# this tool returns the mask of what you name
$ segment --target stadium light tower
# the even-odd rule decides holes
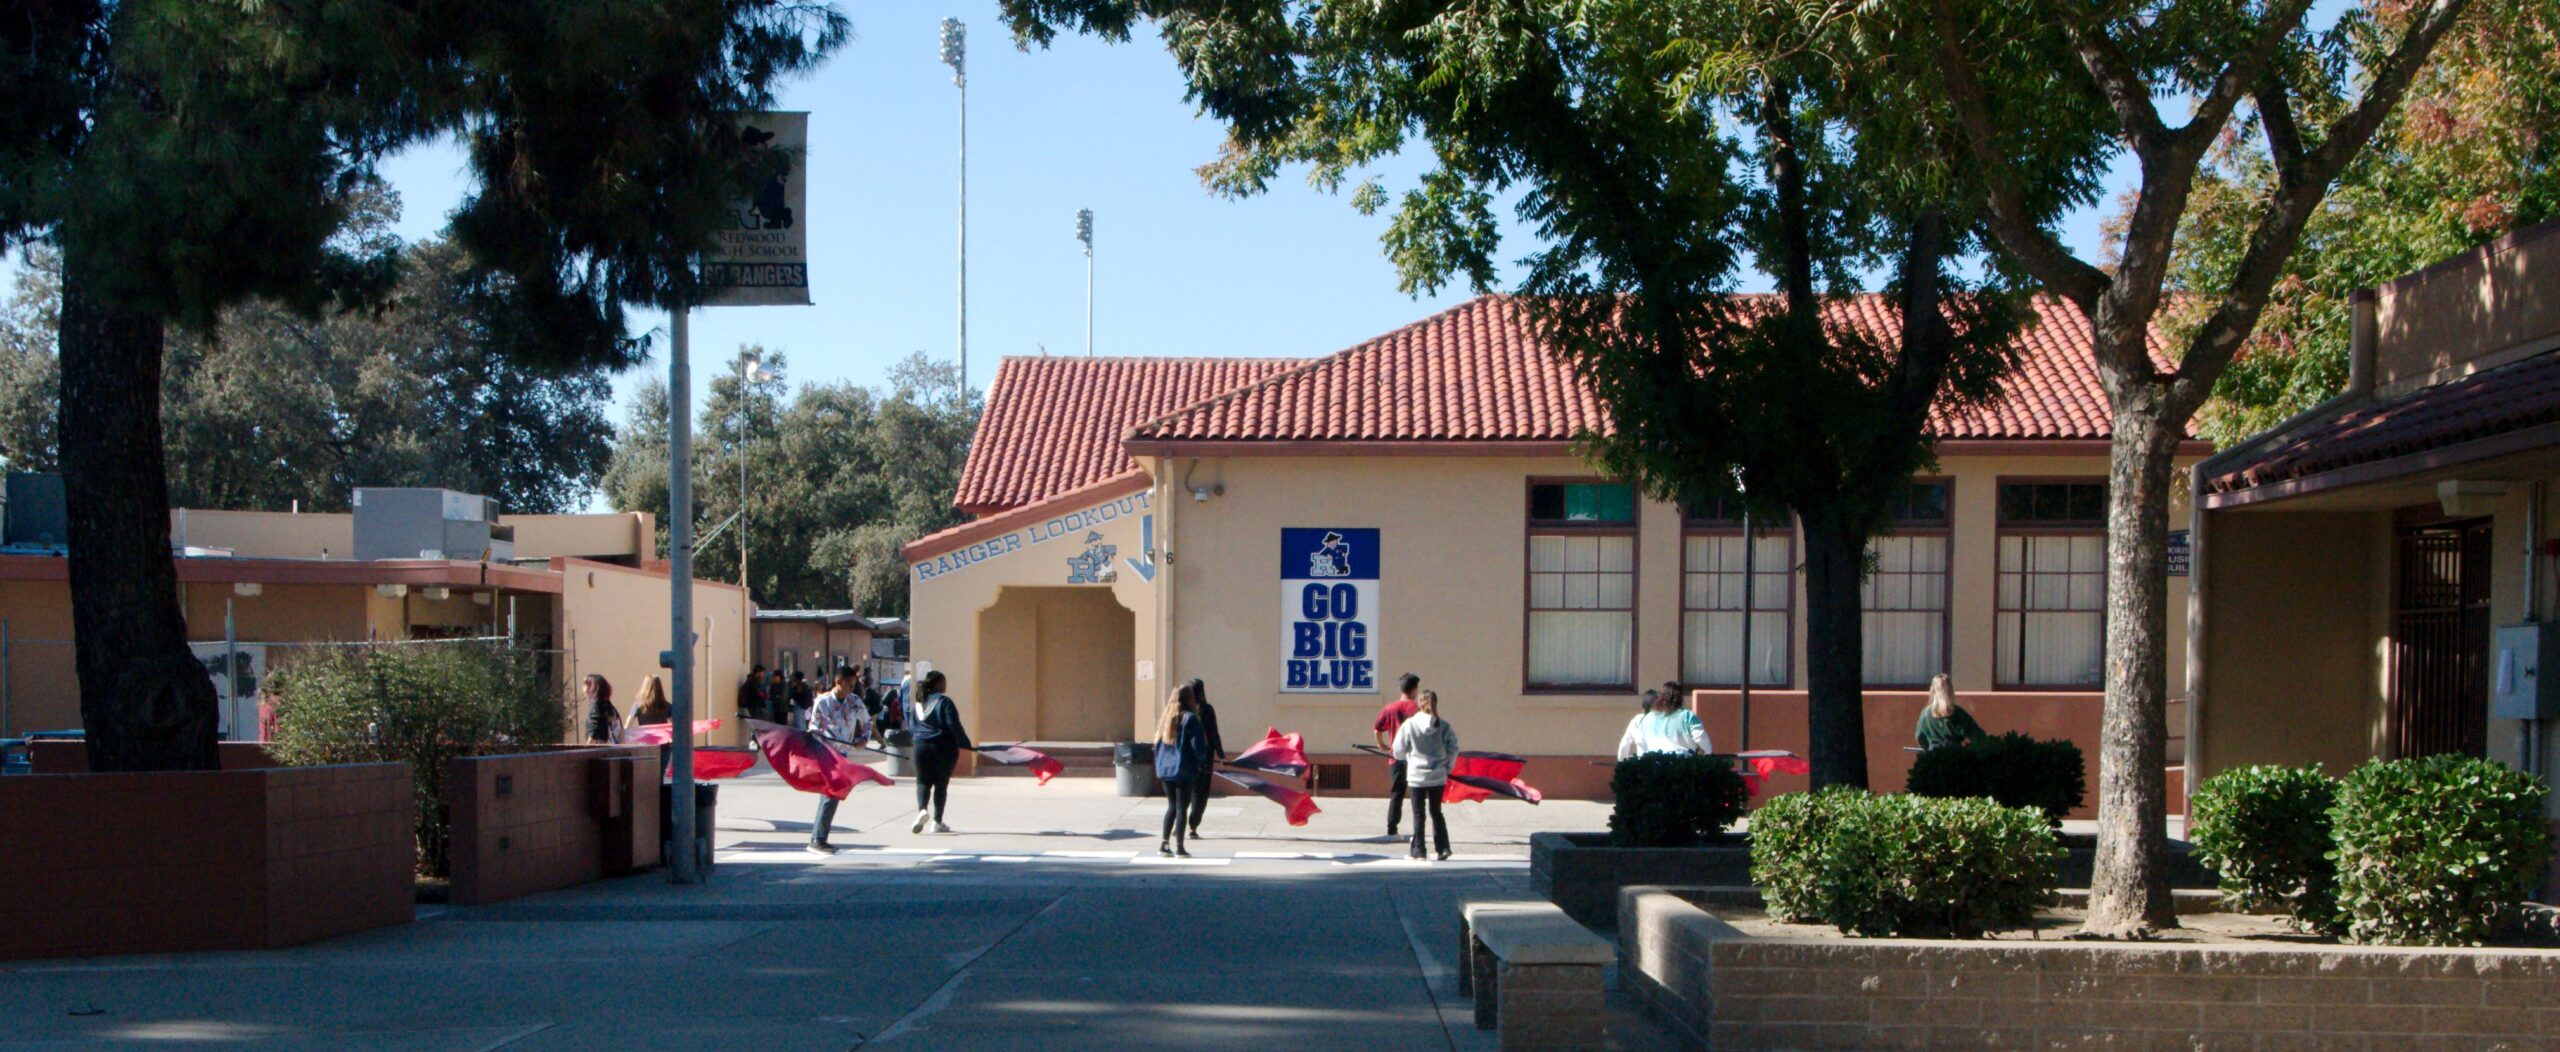
[[[1094,352],[1093,328],[1094,286],[1093,211],[1088,208],[1078,210],[1076,220],[1076,236],[1083,246],[1083,252],[1088,263],[1087,272],[1087,318],[1086,333],[1088,358],[1092,357]]]
[[[968,403],[967,316],[966,280],[966,123],[965,26],[958,18],[947,18],[941,23],[940,58],[953,72],[953,83],[959,91],[958,122],[958,319],[957,356],[960,376],[959,397],[964,412]]]

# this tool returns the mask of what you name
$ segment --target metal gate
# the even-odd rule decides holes
[[[2490,639],[2491,528],[2487,520],[2407,528],[2400,533],[2394,618],[2392,690],[2389,724],[2393,756],[2405,758],[2441,753],[2485,756],[2488,658]]]

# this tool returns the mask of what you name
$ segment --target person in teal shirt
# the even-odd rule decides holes
[[[1934,677],[1929,688],[1930,701],[1920,714],[1915,726],[1915,738],[1924,750],[1931,750],[1946,746],[1961,745],[1987,736],[1972,716],[1955,702],[1949,677],[1942,673]]]

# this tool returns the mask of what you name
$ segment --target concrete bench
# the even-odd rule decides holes
[[[1550,902],[1468,902],[1462,912],[1461,992],[1473,994],[1477,1028],[1499,1030],[1499,1048],[1506,1051],[1598,1048],[1605,1041],[1603,972],[1615,957],[1615,946],[1586,929]]]

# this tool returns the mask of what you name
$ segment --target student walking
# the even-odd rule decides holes
[[[1713,751],[1712,742],[1696,715],[1680,704],[1680,694],[1650,690],[1645,696],[1646,709],[1629,722],[1617,749],[1616,756],[1620,761],[1651,753],[1686,753],[1705,754]]]
[[[839,672],[829,690],[814,697],[811,713],[811,731],[825,747],[834,748],[838,745],[859,745],[870,739],[870,720],[855,691],[854,676]],[[830,855],[836,853],[828,840],[840,800],[820,793],[820,797],[806,850],[814,854]]]
[[[670,723],[672,715],[672,709],[663,684],[659,677],[653,675],[646,677],[636,696],[630,722],[634,726],[640,726]]]
[[[963,726],[954,701],[945,694],[946,677],[938,670],[926,673],[916,687],[923,698],[909,703],[906,722],[910,730],[919,810],[910,832],[951,832],[943,820],[949,783],[960,752],[974,748]]]
[[[1439,715],[1439,700],[1435,692],[1425,690],[1417,698],[1417,713],[1398,727],[1391,750],[1404,767],[1413,813],[1413,825],[1408,858],[1423,859],[1427,816],[1436,857],[1445,862],[1452,852],[1442,810],[1446,782],[1459,750],[1457,734]]]
[[[590,673],[582,679],[582,691],[585,700],[587,744],[619,744],[623,723],[619,710],[612,703],[612,689],[609,681],[599,674]]]
[[[1177,689],[1167,704],[1156,741],[1155,754],[1156,772],[1166,791],[1167,805],[1159,854],[1171,857],[1189,857],[1185,839],[1186,820],[1192,802],[1206,787],[1209,745],[1205,722],[1199,715],[1203,685],[1196,678]]]
[[[1409,672],[1402,675],[1399,680],[1400,696],[1383,707],[1373,725],[1373,735],[1379,748],[1390,753],[1390,807],[1387,819],[1387,836],[1392,839],[1398,835],[1399,819],[1404,806],[1408,779],[1407,767],[1401,759],[1393,758],[1392,736],[1398,733],[1403,724],[1418,712],[1417,692],[1420,681],[1418,676]]]
[[[1214,761],[1227,759],[1228,754],[1224,748],[1214,708],[1206,698],[1204,681],[1194,678],[1185,685],[1192,693],[1196,714],[1204,729],[1207,753],[1199,768],[1200,773],[1188,807],[1187,822],[1190,838],[1200,838],[1200,824],[1204,818],[1211,787]]]

